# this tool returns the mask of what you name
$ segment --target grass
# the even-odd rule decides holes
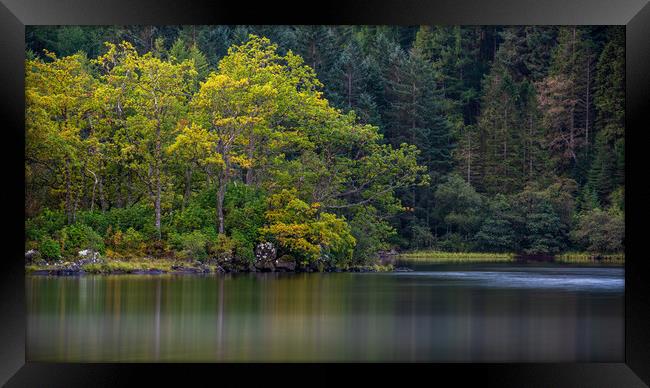
[[[171,266],[175,263],[168,260],[156,260],[120,261],[111,260],[100,264],[84,264],[82,267],[85,272],[98,274],[103,273],[111,273],[120,272],[129,273],[140,270],[159,270],[165,272],[172,271]]]
[[[492,253],[470,252],[446,252],[426,250],[403,253],[397,257],[402,261],[407,262],[424,264],[445,263],[497,263],[514,262],[516,259],[516,253]],[[560,255],[556,255],[554,261],[558,263],[575,264],[593,264],[600,263],[604,264],[623,265],[625,262],[625,257],[623,253],[613,254],[598,254],[582,252],[569,252]]]
[[[432,263],[486,263],[509,262],[513,262],[516,256],[512,253],[492,253],[470,252],[452,252],[430,251],[424,251],[417,251],[400,254],[398,257],[401,261],[425,264]]]
[[[555,262],[577,264],[592,264],[597,263],[608,264],[623,265],[625,262],[625,257],[624,253],[608,254],[597,254],[582,252],[568,252],[555,257]]]

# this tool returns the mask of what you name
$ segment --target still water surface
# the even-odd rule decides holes
[[[129,275],[64,277],[28,276],[26,280],[28,321],[27,336],[27,361],[87,362],[114,362],[325,361],[544,362],[549,361],[622,362],[624,354],[624,273],[622,268],[602,267],[503,265],[422,266],[409,273],[241,274],[233,275]]]

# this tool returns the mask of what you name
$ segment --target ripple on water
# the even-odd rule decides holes
[[[440,284],[449,285],[449,282],[457,282],[461,284],[471,283],[473,285],[487,287],[509,288],[566,289],[578,291],[605,291],[622,292],[624,288],[624,277],[622,271],[591,271],[582,272],[574,271],[563,272],[555,271],[551,273],[525,271],[520,272],[512,271],[429,271],[405,273],[395,273],[396,276],[406,276],[441,280],[445,282]]]

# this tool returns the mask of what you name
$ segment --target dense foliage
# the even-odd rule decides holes
[[[75,255],[79,249],[94,249],[119,258],[143,256],[252,261],[257,243],[269,241],[278,247],[278,255],[301,265],[322,261],[341,264],[371,262],[379,251],[391,248],[553,254],[569,250],[618,253],[624,249],[624,33],[621,27],[483,27],[263,26],[71,27],[28,27],[26,75],[26,235],[28,248],[38,248],[47,259]]]

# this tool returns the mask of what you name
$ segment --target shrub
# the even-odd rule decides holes
[[[144,240],[142,234],[134,229],[135,228],[130,227],[123,236],[123,246],[126,251],[134,253],[141,253],[145,248],[144,244]]]
[[[58,232],[59,240],[61,242],[63,253],[67,256],[76,256],[79,250],[89,249],[103,253],[104,253],[104,241],[100,235],[87,225],[77,223],[65,227]]]
[[[279,257],[285,254],[292,256],[304,264],[316,261],[324,255],[336,261],[351,260],[356,241],[350,232],[350,228],[344,218],[340,218],[331,213],[319,212],[320,205],[318,203],[308,204],[296,197],[296,191],[283,190],[282,192],[270,196],[268,200],[269,208],[266,213],[266,220],[268,225],[259,231],[264,238],[276,243]]]
[[[259,235],[259,229],[264,225],[264,216],[266,209],[266,198],[263,192],[258,189],[235,182],[228,186],[224,199],[225,227],[227,233],[246,245],[253,245],[257,242]]]
[[[577,244],[591,252],[598,253],[604,253],[619,252],[623,251],[623,244],[625,229],[624,217],[622,212],[616,208],[613,207],[605,211],[597,208],[583,213],[578,217],[576,228],[571,234],[573,241]]]
[[[202,261],[207,258],[207,249],[208,238],[200,231],[197,230],[190,233],[187,233],[180,236],[180,244],[183,250],[182,253],[184,257],[190,259],[194,259]]]
[[[397,236],[395,229],[386,222],[378,217],[377,210],[371,206],[357,208],[350,222],[351,233],[356,240],[356,245],[354,250],[353,259],[354,263],[359,264],[363,264],[377,260],[379,250],[385,250],[389,248],[388,240]]]
[[[106,230],[102,231],[102,234],[106,234],[109,225],[115,230],[127,231],[130,227],[141,233],[145,239],[156,238],[157,236],[157,232],[154,225],[154,212],[152,207],[144,204],[136,204],[126,208],[114,208],[106,212]]]
[[[238,231],[234,231],[231,237],[232,243],[233,254],[234,258],[241,260],[241,261],[252,262],[255,260],[254,249],[254,243],[250,241],[248,237],[242,233]]]
[[[64,227],[66,220],[65,214],[61,211],[55,211],[45,208],[38,216],[26,221],[25,230],[27,240],[37,241],[47,236],[52,236],[57,231]]]
[[[61,258],[61,250],[60,246],[58,242],[49,237],[45,237],[39,242],[38,249],[42,257],[46,260],[55,260]]]
[[[200,230],[213,225],[214,223],[215,214],[213,209],[199,207],[199,204],[192,203],[181,211],[176,212],[170,217],[169,222],[164,224],[171,233],[185,234],[190,233],[196,230]]]
[[[219,234],[216,238],[213,243],[210,244],[210,255],[215,257],[218,261],[232,260],[235,248],[235,244],[232,239],[223,234]]]
[[[106,213],[99,210],[95,210],[91,211],[81,211],[77,212],[76,218],[77,222],[89,226],[94,230],[101,235],[105,235],[109,226],[109,219],[110,211]]]
[[[106,241],[111,250],[112,254],[116,252],[123,255],[142,256],[146,248],[142,234],[131,227],[124,233],[119,229],[112,233],[112,227],[109,226],[107,232],[108,236]]]

